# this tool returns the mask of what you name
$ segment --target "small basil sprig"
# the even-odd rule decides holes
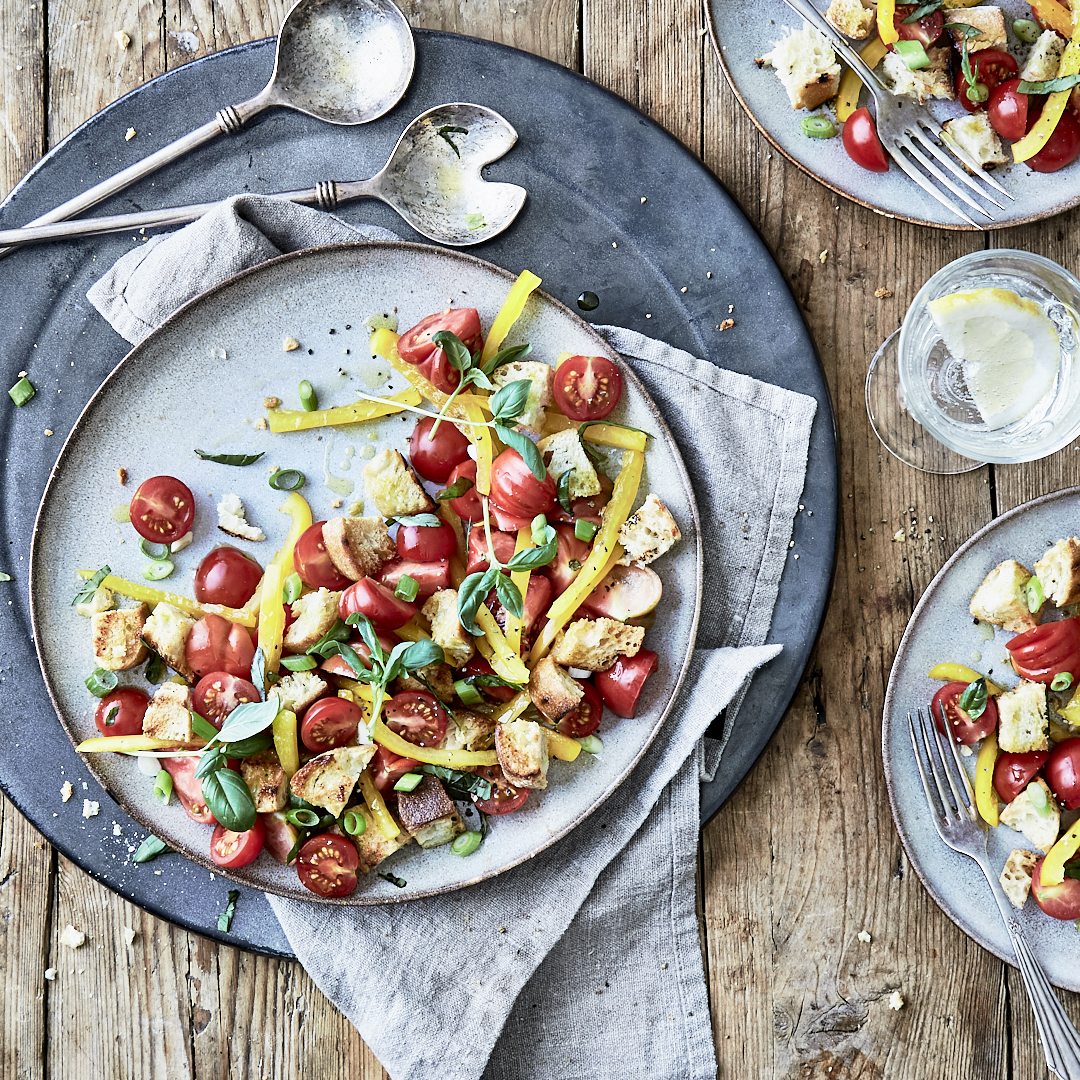
[[[85,583],[72,601],[72,606],[90,602],[98,588],[111,571],[109,566],[105,565],[92,575]]]
[[[485,800],[490,798],[492,786],[491,782],[474,773],[464,772],[441,766],[424,763],[418,766],[417,770],[434,776],[445,784],[455,793],[466,798],[474,794],[480,799]]]
[[[569,514],[573,514],[573,508],[570,493],[570,481],[573,474],[573,469],[567,469],[558,479],[556,492],[557,500],[564,511]]]
[[[504,386],[488,400],[492,411],[492,422],[495,432],[504,444],[517,451],[535,477],[541,481],[546,480],[547,470],[539,450],[533,441],[510,425],[526,408],[531,385],[530,380],[517,380]]]
[[[224,465],[243,467],[254,463],[264,456],[264,452],[253,454],[215,454],[196,449],[194,451],[201,459]]]
[[[466,477],[460,477],[454,483],[436,494],[435,499],[439,502],[448,501],[459,498],[464,495],[475,486],[473,481]]]
[[[1071,90],[1080,84],[1080,73],[1071,75],[1061,76],[1047,80],[1039,81],[1028,81],[1022,80],[1017,87],[1017,91],[1021,93],[1042,95]]]
[[[218,915],[217,923],[217,927],[220,932],[224,933],[229,931],[232,920],[235,914],[237,902],[240,894],[238,890],[229,890],[227,897],[227,905],[225,911]]]
[[[472,686],[489,687],[503,687],[511,689],[517,692],[523,692],[526,688],[521,684],[505,679],[493,672],[491,673],[479,673],[466,676],[462,681]]]
[[[151,834],[144,839],[132,856],[132,861],[137,864],[148,862],[162,854],[172,853],[173,849],[157,836]]]
[[[973,720],[977,719],[982,716],[986,708],[988,699],[988,692],[985,678],[980,678],[970,683],[961,694],[957,702],[958,706]]]
[[[144,676],[151,685],[158,685],[165,679],[166,665],[161,656],[152,648],[147,646],[148,656],[144,670]],[[147,645],[144,639],[143,644]]]
[[[929,0],[931,1],[916,8],[912,13],[902,20],[902,24],[912,24],[917,22],[926,16],[932,14],[938,10],[943,6],[943,0]]]

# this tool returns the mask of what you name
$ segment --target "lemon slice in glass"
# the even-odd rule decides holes
[[[963,363],[964,378],[975,404],[989,428],[996,429],[1012,424],[1032,411],[1053,387],[1060,363],[1060,344],[1057,329],[1040,306],[1010,290],[998,287],[956,292],[928,302],[928,309],[951,355]]]

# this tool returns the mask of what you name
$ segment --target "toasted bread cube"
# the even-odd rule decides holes
[[[270,690],[267,696],[277,696],[281,709],[290,711],[299,715],[310,705],[328,693],[330,686],[314,671],[287,673]]]
[[[376,455],[364,468],[366,497],[373,502],[381,515],[386,518],[414,515],[434,510],[435,503],[423,488],[415,473],[398,450],[385,449]]]
[[[644,565],[656,560],[681,539],[681,532],[665,504],[654,493],[650,493],[641,506],[619,528],[619,542],[626,551],[619,561],[625,566],[637,561]]]
[[[248,523],[246,519],[246,513],[242,500],[234,493],[225,494],[217,507],[219,519],[218,528],[227,534],[238,538],[254,542],[263,541],[267,538],[261,529]]]
[[[355,807],[356,811],[362,815],[367,826],[362,834],[351,838],[357,851],[358,859],[358,869],[364,873],[369,873],[388,857],[412,842],[413,838],[407,831],[401,830],[394,839],[386,837],[376,823],[368,808],[362,804]]]
[[[547,734],[537,722],[519,718],[507,723],[497,723],[495,734],[495,746],[500,765],[508,783],[515,787],[542,789],[547,786],[548,752]]]
[[[981,32],[966,39],[970,54],[989,48],[1007,49],[1007,38],[1003,13],[999,7],[981,6],[965,9],[962,13],[962,18],[946,19],[947,22],[954,21],[976,28]],[[958,48],[963,47],[965,30],[952,28],[949,32]]]
[[[830,24],[841,33],[856,40],[863,40],[867,38],[875,24],[875,12],[871,9],[865,8],[860,0],[833,0],[824,16]]]
[[[495,729],[495,721],[489,717],[477,714],[465,709],[455,708],[447,728],[447,732],[440,746],[443,749],[476,751],[487,750],[492,747]]]
[[[576,707],[584,696],[584,692],[580,684],[573,678],[549,656],[540,660],[532,670],[529,682],[529,695],[536,708],[550,721],[557,722]]]
[[[337,517],[325,522],[323,528],[323,541],[327,554],[337,570],[344,576],[356,582],[364,577],[373,577],[377,575],[384,562],[394,557],[398,551],[382,517],[362,518]]]
[[[92,617],[96,613],[108,611],[115,607],[115,596],[112,590],[99,584],[89,601],[76,605],[76,610],[79,615],[88,618]]]
[[[292,603],[291,610],[294,620],[285,632],[283,644],[286,652],[303,653],[317,643],[336,623],[339,617],[339,603],[342,593],[321,588],[304,595]]]
[[[1080,539],[1073,537],[1060,539],[1034,564],[1035,573],[1043,590],[1045,597],[1058,607],[1080,602]]]
[[[531,383],[524,411],[515,420],[516,429],[538,434],[542,431],[546,417],[546,409],[553,401],[554,369],[546,363],[537,361],[517,361],[499,367],[490,378],[498,390],[511,383],[524,380]]]
[[[1067,45],[1066,40],[1053,29],[1045,29],[1037,40],[1020,73],[1020,80],[1038,82],[1052,79],[1057,76],[1061,59]]]
[[[1047,801],[1048,812],[1041,812],[1032,801],[1027,787],[1020,792],[1013,801],[1002,810],[1000,817],[1001,823],[1023,834],[1033,846],[1046,854],[1057,840],[1060,824],[1060,810],[1047,784],[1041,778],[1037,778],[1028,785],[1036,785],[1042,790]]]
[[[428,598],[422,609],[422,613],[430,621],[432,640],[443,649],[446,662],[452,667],[461,667],[473,656],[475,649],[473,638],[461,625],[458,612],[458,595],[456,589],[445,589],[437,592]]]
[[[189,633],[197,620],[179,609],[167,603],[159,603],[144,624],[142,636],[145,642],[159,654],[169,667],[190,681],[194,680],[195,674],[186,658],[186,641]]]
[[[555,663],[568,667],[573,667],[596,671],[604,670],[611,666],[620,655],[634,657],[640,649],[645,633],[645,628],[628,625],[611,619],[601,617],[595,620],[581,619],[573,622],[556,636],[550,656]]]
[[[291,789],[294,795],[337,816],[344,811],[358,779],[378,748],[373,742],[357,746],[346,746],[327,751],[313,758],[300,768],[291,779]]]
[[[1040,855],[1023,849],[1015,849],[1010,852],[999,878],[1002,888],[1012,905],[1018,909],[1023,909],[1031,888],[1033,872]]]
[[[142,639],[148,612],[147,605],[141,603],[138,607],[98,612],[91,616],[91,626],[93,649],[96,663],[101,668],[112,671],[128,670],[145,660],[148,654]]]
[[[1029,610],[1023,589],[1032,575],[1024,566],[1015,560],[1007,560],[992,569],[972,596],[969,606],[970,613],[976,618],[995,625],[999,625],[1009,632],[1020,633],[1038,625],[1043,605],[1034,613]]]
[[[754,62],[760,67],[769,66],[773,67],[785,90],[794,109],[814,109],[834,97],[838,93],[840,78],[840,66],[832,49],[823,35],[812,27],[806,26],[800,30],[785,27],[785,35],[779,42],[775,42],[771,51]]]
[[[602,488],[596,469],[583,447],[576,428],[568,428],[539,440],[538,447],[542,453],[550,453],[551,457],[547,467],[552,475],[558,478],[570,471],[568,486],[570,499],[588,498],[599,493]]]
[[[433,848],[450,842],[466,827],[454,804],[449,798],[438,779],[426,774],[419,785],[411,792],[398,793],[398,810],[401,823],[423,848]]]
[[[454,696],[454,674],[449,665],[442,663],[427,666],[418,670],[416,674],[426,680],[427,685],[418,678],[407,675],[400,677],[394,681],[395,692],[414,690],[432,693],[441,701],[450,702]]]
[[[975,112],[945,121],[942,129],[950,135],[958,147],[967,152],[983,169],[1007,163],[1011,160],[1005,153],[1000,138],[990,125],[986,112]]]
[[[168,740],[179,745],[190,746],[202,741],[195,736],[192,726],[191,714],[194,704],[192,688],[182,684],[169,681],[162,684],[154,693],[143,716],[142,731],[146,736]]]
[[[288,802],[288,779],[275,752],[269,749],[241,761],[241,774],[253,797],[257,813],[271,813],[284,809]]]
[[[1002,751],[1013,753],[1024,753],[1049,749],[1046,686],[1042,683],[1023,680],[1014,688],[998,696],[997,703],[999,718],[998,743]]]
[[[950,46],[928,47],[927,53],[931,60],[931,66],[920,70],[910,70],[897,52],[887,52],[882,64],[882,70],[886,79],[891,85],[893,95],[916,98],[921,105],[929,98],[954,101],[955,95],[950,69]]]

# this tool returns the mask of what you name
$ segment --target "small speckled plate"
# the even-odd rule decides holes
[[[1070,488],[1032,501],[1006,513],[972,536],[944,565],[915,607],[893,664],[885,697],[882,745],[884,768],[894,821],[910,861],[933,898],[964,932],[1006,962],[1014,963],[1011,944],[983,874],[974,861],[947,848],[936,834],[921,786],[907,728],[907,712],[927,705],[941,684],[926,675],[939,662],[952,661],[974,667],[1002,685],[1013,686],[1019,681],[1007,664],[1005,642],[1014,636],[998,629],[993,639],[987,639],[983,627],[974,623],[968,611],[969,597],[996,564],[1013,557],[1028,567],[1060,538],[1075,535],[1080,512],[1080,488]],[[1025,935],[1052,983],[1063,989],[1080,990],[1080,947],[1075,924],[1050,918],[1029,898],[1024,913]],[[992,864],[1000,870],[1012,848],[1031,846],[1021,834],[1001,825],[990,831],[988,850]],[[967,759],[972,777],[975,757]]]
[[[843,150],[841,138],[817,139],[802,135],[800,120],[809,113],[792,109],[786,93],[772,68],[757,68],[754,59],[767,53],[788,27],[800,30],[806,23],[781,0],[706,0],[706,12],[714,47],[732,89],[755,124],[775,148],[802,169],[834,191],[887,216],[943,228],[972,229],[910,180],[894,163],[886,173],[872,173],[856,165]],[[1051,217],[1080,203],[1080,161],[1052,174],[1035,173],[1025,164],[998,166],[992,172],[1016,201],[999,198],[1006,208],[1004,213],[986,204],[998,216],[995,222],[975,215],[985,228],[996,229]],[[1022,66],[1031,47],[1017,40],[1010,30],[1014,19],[1031,17],[1031,8],[1022,0],[999,0],[1008,32],[1008,49]],[[927,106],[939,122],[965,114],[959,102],[931,101]],[[830,104],[813,113],[836,117]],[[870,96],[864,88],[859,104],[867,105]],[[828,3],[816,0],[816,5],[823,13]],[[850,42],[860,51],[866,42]],[[962,22],[962,11],[954,16]]]
[[[30,579],[35,640],[49,693],[62,723],[74,743],[97,734],[84,680],[94,667],[88,623],[70,605],[78,586],[77,570],[109,565],[117,576],[138,581],[145,563],[134,528],[113,518],[143,480],[158,474],[176,475],[190,487],[198,501],[192,546],[175,556],[177,571],[160,586],[192,596],[193,572],[209,549],[227,541],[267,563],[286,536],[289,519],[277,511],[285,497],[266,483],[270,467],[300,469],[309,479],[303,492],[317,521],[342,513],[363,496],[362,465],[381,448],[405,449],[416,418],[407,412],[358,426],[279,435],[255,428],[268,395],[296,409],[298,382],[309,378],[323,407],[351,403],[354,390],[382,394],[404,388],[404,381],[368,350],[367,316],[395,312],[402,330],[447,305],[476,307],[489,327],[515,276],[471,256],[408,243],[368,243],[324,248],[283,256],[237,276],[184,306],[121,362],[90,401],[69,437],[43,497],[32,547]],[[702,569],[699,520],[688,476],[666,424],[632,372],[621,364],[626,392],[613,420],[652,432],[639,500],[651,489],[667,503],[683,530],[683,543],[657,564],[665,593],[646,643],[661,654],[660,669],[645,687],[639,717],[623,721],[605,713],[603,754],[551,764],[549,789],[532,794],[522,811],[495,821],[486,842],[469,858],[454,857],[447,847],[425,852],[411,844],[383,866],[409,884],[402,890],[370,874],[342,904],[386,903],[450,890],[493,876],[531,857],[566,833],[600,805],[634,767],[662,724],[686,671],[697,629]],[[152,779],[140,773],[134,758],[99,753],[85,759],[96,777],[131,816],[191,859],[219,873],[208,857],[210,830],[188,819],[177,802],[164,808],[151,797]],[[530,341],[536,358],[552,361],[564,351],[618,358],[593,329],[550,296],[536,292],[507,342]],[[320,899],[300,885],[294,869],[282,867],[266,854],[231,876],[247,885],[304,900]],[[269,537],[262,543],[237,542],[217,530],[216,503],[229,491],[242,497],[249,520]],[[259,462],[240,469],[198,459],[194,448],[214,453],[266,453]],[[145,685],[138,670],[121,674],[121,685]],[[116,474],[121,466],[129,472],[128,486],[121,489]],[[296,351],[282,350],[287,336],[301,342]]]

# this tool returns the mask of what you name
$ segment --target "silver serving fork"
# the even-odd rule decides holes
[[[955,143],[923,106],[910,99],[896,96],[887,88],[852,48],[845,43],[809,0],[783,0],[789,7],[822,33],[845,62],[854,69],[870,92],[875,104],[877,133],[883,145],[905,174],[936,200],[967,223],[977,228],[983,228],[982,224],[974,220],[930,180],[918,166],[971,209],[993,221],[995,215],[970,197],[970,191],[1002,210],[1006,208],[956,161],[963,163],[985,184],[1007,198],[1014,198],[997,180],[987,174],[969,154]]]
[[[1080,1035],[1065,1013],[1043,971],[1023,936],[1016,912],[1006,897],[986,853],[987,832],[976,814],[973,793],[955,742],[950,739],[943,739],[926,711],[918,709],[917,720],[908,714],[910,736],[931,818],[940,837],[948,846],[976,861],[987,878],[1012,942],[1017,963],[1029,997],[1048,1067],[1063,1080],[1080,1080]]]

